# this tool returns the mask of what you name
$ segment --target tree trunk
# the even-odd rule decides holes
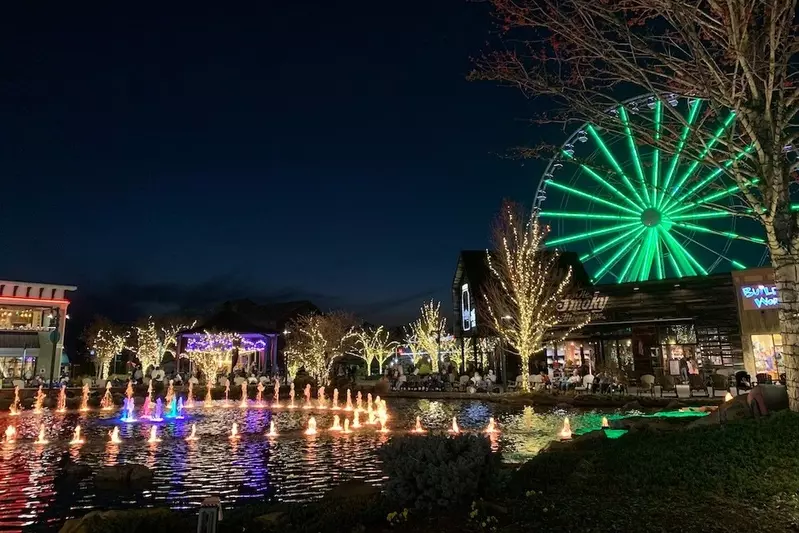
[[[786,383],[790,409],[795,412],[799,411],[799,252],[792,253],[778,244],[771,244],[770,248],[772,262],[775,272],[775,281],[780,302],[779,309],[780,330],[782,338],[783,362],[783,368],[786,375]],[[795,251],[798,247],[791,246]]]
[[[379,373],[382,377],[383,373],[383,364],[381,360],[378,360],[379,372]]]
[[[522,390],[529,393],[529,355],[524,355],[520,354],[521,369],[522,381]]]

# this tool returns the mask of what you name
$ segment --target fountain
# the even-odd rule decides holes
[[[317,401],[319,409],[326,409],[328,408],[327,404],[327,400],[325,394],[325,387],[323,386],[318,388]]]
[[[290,402],[288,407],[292,409],[296,408],[295,401],[295,386],[293,382],[290,385],[290,390],[289,394]]]
[[[50,442],[46,439],[46,435],[45,428],[44,424],[40,424],[40,427],[38,437],[34,444],[39,445],[44,445],[49,443]]]
[[[111,393],[111,389],[112,385],[110,381],[108,381],[105,388],[105,392],[100,404],[101,410],[106,411],[113,409],[113,397]]]
[[[43,387],[44,386],[40,385],[36,394],[34,404],[34,413],[41,413],[43,409],[43,402],[45,398],[45,394],[43,392]]]
[[[350,430],[349,419],[345,419],[344,422],[343,434],[351,434],[352,432],[351,428]]]
[[[339,393],[337,388],[334,388],[331,405],[331,409],[334,410],[339,410],[340,408],[338,403],[338,399]]]
[[[183,415],[184,407],[184,403],[182,397],[178,397],[176,409],[176,414],[175,418],[178,419],[184,419],[184,413]]]
[[[184,407],[187,408],[191,408],[195,407],[193,389],[193,383],[190,379],[188,389],[186,403],[185,401]]]
[[[563,441],[569,440],[572,438],[572,434],[568,417],[565,417],[563,427],[560,432],[559,435],[560,440]]]
[[[175,397],[173,396],[170,401],[166,403],[166,409],[164,415],[165,418],[176,418],[177,414],[177,405]]]
[[[58,413],[66,413],[66,384],[62,384],[60,389],[58,398],[57,403],[57,409],[56,409]]]
[[[225,385],[224,398],[224,402],[223,407],[229,407],[229,401],[230,385],[229,380],[227,380]]]
[[[368,393],[366,402],[367,406],[366,408],[367,412],[372,410],[372,397],[371,393]]]
[[[335,432],[340,432],[342,429],[340,422],[340,420],[339,415],[335,415],[333,420],[333,424],[329,430]]]
[[[123,398],[123,407],[121,421],[126,423],[135,422],[136,420],[134,409],[135,409],[135,400],[133,397]]]
[[[163,421],[163,409],[162,402],[159,397],[156,401],[154,414],[151,417],[151,421],[155,422],[159,422]]]
[[[460,432],[459,426],[458,426],[456,417],[452,417],[452,427],[448,430],[450,434],[459,434]]]
[[[280,384],[279,380],[275,377],[274,386],[273,404],[272,407],[275,408],[280,408],[281,406],[279,400]]]
[[[81,436],[81,429],[80,425],[76,425],[74,432],[73,437],[69,444],[72,445],[81,445],[85,443],[85,441]]]
[[[609,429],[610,426],[609,425],[608,419],[606,417],[602,417],[601,426],[602,429]]]
[[[14,426],[8,425],[6,430],[5,431],[5,440],[7,443],[11,443],[15,442],[17,433],[16,430]]]
[[[148,384],[148,397],[150,401],[150,403],[153,403],[153,383],[151,379]]]
[[[122,443],[122,440],[119,435],[119,429],[116,425],[112,431],[108,433],[110,439],[110,443],[114,444],[118,444]]]
[[[268,434],[267,432],[267,436],[273,438],[278,436],[276,429],[274,420],[270,420],[270,428]]]
[[[389,430],[387,426],[383,420],[381,419],[379,425],[380,423],[380,427],[379,432],[382,433],[387,433],[390,431]]]
[[[359,418],[359,412],[355,410],[353,421],[353,423],[352,427],[356,429],[360,428],[361,426]]]
[[[206,395],[204,401],[204,409],[211,409],[213,406],[212,388],[213,384],[209,379],[206,384]]]
[[[256,397],[255,404],[256,402],[256,407],[260,408],[264,407],[263,400],[263,393],[265,388],[262,382],[260,381],[259,381],[256,387],[257,392]]]
[[[376,423],[375,420],[375,412],[373,411],[371,403],[367,403],[367,413],[368,419],[367,424],[372,425]]]
[[[81,404],[79,410],[82,412],[86,412],[89,410],[88,401],[90,392],[88,383],[84,383],[82,387],[81,400]]]
[[[352,398],[350,389],[346,389],[346,403],[345,410],[348,411],[352,411],[353,409]]]
[[[303,409],[310,409],[312,408],[311,399],[311,385],[307,384],[304,389],[304,402]]]
[[[157,435],[157,426],[152,426],[150,430],[149,437],[147,442],[153,444],[161,442],[161,440]],[[160,402],[160,399],[157,401]]]
[[[184,440],[191,442],[199,440],[199,438],[196,434],[196,425],[192,423],[190,435],[186,437],[186,439]]]
[[[311,416],[308,421],[307,428],[305,432],[305,435],[315,435],[317,434],[316,423],[315,417]]]
[[[172,379],[170,379],[168,384],[168,388],[165,397],[165,403],[166,405],[170,405],[173,400],[175,396],[174,387],[174,383]]]
[[[150,397],[146,397],[142,408],[141,418],[146,419],[150,419],[151,417],[151,413],[152,403]]]
[[[22,408],[19,393],[19,387],[15,385],[14,392],[14,399],[10,407],[10,416],[16,416],[20,415]]]
[[[241,408],[247,408],[248,404],[248,400],[247,391],[248,384],[245,379],[241,384],[241,398],[239,406]]]
[[[360,411],[364,410],[362,408],[362,395],[360,391],[358,391],[356,395],[356,410]]]
[[[488,424],[485,430],[485,433],[491,435],[491,434],[495,434],[499,432],[498,428],[496,426],[495,420],[492,416],[491,418],[490,416]]]
[[[238,430],[238,424],[235,422],[232,423],[231,432],[229,438],[232,440],[236,440],[240,438],[240,436]]]
[[[421,423],[420,417],[418,415],[416,418],[416,423],[415,427],[412,431],[412,433],[421,434],[425,433],[426,432]]]
[[[129,380],[127,384],[125,396],[129,399],[133,398],[134,396],[134,390],[132,380]]]

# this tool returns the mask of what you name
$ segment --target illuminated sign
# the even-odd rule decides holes
[[[582,291],[560,301],[557,306],[557,311],[562,313],[567,312],[574,313],[578,312],[599,313],[604,310],[609,300],[609,296],[603,296],[598,293],[590,293],[586,291]]]
[[[757,285],[755,286],[742,286],[741,290],[743,309],[748,310],[773,309],[779,307],[779,298],[777,293],[777,289],[775,285]]]
[[[476,320],[475,311],[472,306],[470,291],[468,284],[463,284],[461,290],[461,300],[462,322],[462,327],[463,331],[468,331],[476,326]]]

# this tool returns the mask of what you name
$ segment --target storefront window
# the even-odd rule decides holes
[[[41,308],[17,307],[0,307],[0,330],[38,330],[46,328],[50,325],[50,310]]]
[[[0,357],[0,372],[2,372],[2,376],[7,379],[21,379],[27,376],[33,376],[35,364],[35,357]]]
[[[566,342],[564,346],[565,364],[567,368],[579,367],[582,363],[580,349],[580,344],[573,342]]]
[[[689,374],[698,374],[700,365],[696,355],[696,345],[665,345],[661,347],[664,364],[664,369],[671,375],[676,376],[680,376],[685,380]]]
[[[634,366],[634,360],[632,348],[632,344],[630,339],[623,339],[617,340],[613,340],[605,341],[605,356],[612,366],[617,366],[621,372],[629,376],[633,376]]]
[[[756,374],[769,374],[774,380],[778,379],[781,371],[782,355],[782,339],[780,334],[759,334],[751,336]]]

